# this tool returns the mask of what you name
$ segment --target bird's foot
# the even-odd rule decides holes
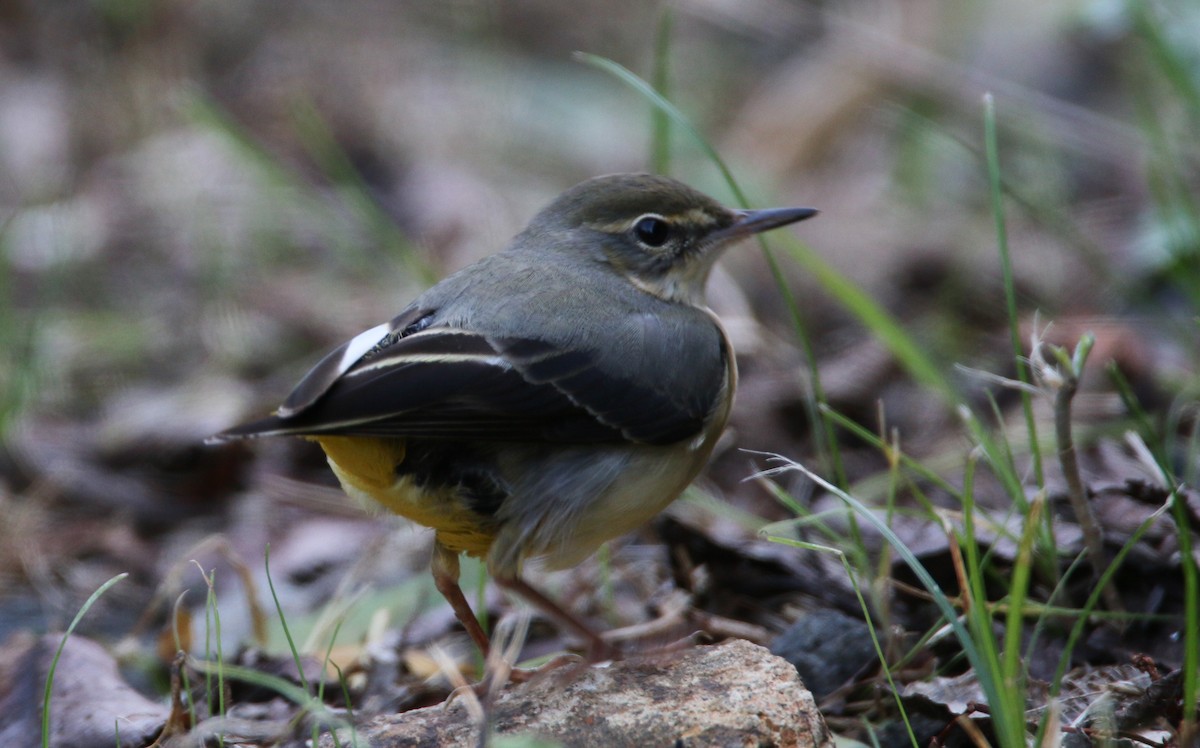
[[[539,666],[534,668],[512,668],[507,677],[508,682],[517,683],[526,683],[545,676],[555,671],[564,672],[570,677],[577,673],[585,670],[593,662],[578,655],[572,654],[560,654]]]

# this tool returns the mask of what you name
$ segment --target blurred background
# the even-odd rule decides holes
[[[822,215],[790,231],[811,251],[889,313],[975,402],[1012,406],[1015,395],[954,364],[1009,377],[1014,373],[983,143],[984,93],[993,94],[1022,337],[1053,320],[1049,338],[1071,344],[1087,329],[1099,339],[1077,412],[1081,424],[1113,430],[1121,408],[1101,372],[1115,360],[1148,409],[1179,430],[1194,429],[1200,286],[1200,144],[1200,5],[1192,2],[871,0],[447,1],[8,0],[0,5],[0,635],[63,628],[89,594],[118,571],[132,573],[90,612],[80,630],[107,640],[157,631],[181,588],[200,607],[207,592],[192,559],[217,572],[225,639],[238,643],[252,635],[235,563],[259,576],[265,544],[288,610],[313,610],[353,579],[382,587],[427,571],[426,537],[343,500],[312,445],[290,441],[205,447],[204,436],[271,410],[326,349],[392,316],[435,279],[500,248],[551,197],[590,175],[655,168],[653,106],[623,82],[573,54],[598,54],[656,82],[721,154],[755,206],[815,205]],[[777,452],[821,467],[821,449],[813,436],[809,358],[764,254],[750,243],[726,256],[709,298],[731,329],[744,378],[732,427],[699,491],[767,522],[787,515],[766,489],[747,479],[762,463],[743,449]],[[912,455],[960,454],[970,446],[951,407],[909,377],[890,352],[808,267],[801,250],[775,253],[833,409],[879,433],[881,412]],[[656,165],[731,205],[736,198],[697,142],[676,126]],[[852,481],[887,468],[882,455],[847,436],[843,469]],[[392,602],[392,625],[404,625],[410,608]],[[813,489],[799,478],[787,487],[803,498]]]

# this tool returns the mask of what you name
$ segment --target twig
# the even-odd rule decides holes
[[[1055,402],[1055,427],[1059,459],[1067,485],[1068,498],[1076,518],[1081,528],[1087,552],[1096,578],[1101,576],[1105,567],[1102,532],[1088,501],[1086,489],[1083,483],[1073,436],[1071,418],[1071,405],[1078,388],[1079,376],[1095,339],[1088,333],[1080,339],[1073,357],[1067,361],[1064,350],[1055,348],[1054,352],[1060,360],[1061,366]],[[1108,585],[1103,591],[1106,607],[1115,612],[1124,611],[1120,597],[1115,587]]]

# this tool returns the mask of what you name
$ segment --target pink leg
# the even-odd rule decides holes
[[[590,662],[597,662],[615,658],[618,653],[617,649],[605,640],[583,621],[519,577],[508,578],[496,575],[494,579],[498,585],[517,594],[533,605],[540,609],[560,624],[568,628],[583,638],[588,645],[587,658]]]
[[[431,569],[436,588],[450,604],[457,618],[479,649],[485,660],[490,652],[490,642],[464,595],[458,582],[460,571],[458,554],[446,548],[439,543],[435,543]]]

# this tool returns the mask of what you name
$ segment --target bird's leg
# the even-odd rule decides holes
[[[458,620],[473,640],[486,660],[491,652],[491,643],[465,597],[458,582],[460,572],[459,555],[435,541],[431,570],[436,588],[450,604]],[[518,595],[544,612],[557,622],[579,635],[587,642],[587,662],[598,662],[615,658],[619,653],[615,647],[606,641],[583,621],[519,577],[494,574],[493,578],[499,586]],[[538,675],[578,661],[576,656],[570,655],[557,658],[539,668],[528,670],[514,668],[509,672],[508,679],[517,682],[524,682]],[[486,682],[482,682],[475,687],[482,688]]]
[[[568,628],[583,638],[587,643],[587,661],[598,662],[616,658],[619,654],[618,650],[578,617],[517,576],[494,575],[494,579],[499,586],[515,593],[543,611],[560,624]]]
[[[457,618],[475,643],[485,659],[489,656],[490,642],[463,593],[459,584],[460,569],[458,553],[448,549],[440,543],[435,542],[431,569],[436,588],[450,604]]]

